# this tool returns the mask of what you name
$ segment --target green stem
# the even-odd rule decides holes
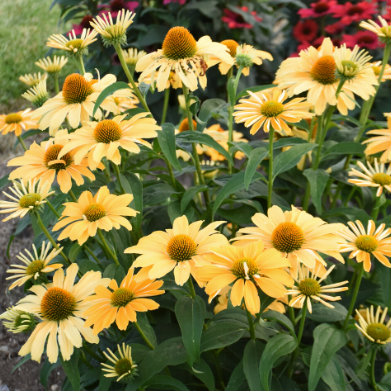
[[[19,141],[19,142],[23,148],[25,152],[26,150],[27,152],[27,148],[28,149],[23,140],[21,136],[17,136],[17,137]]]
[[[60,215],[53,206],[47,198],[46,201],[46,202],[49,207],[58,219],[59,218],[61,217]]]
[[[123,187],[120,177],[120,173],[119,168],[116,164],[112,163],[114,164],[112,165],[114,169],[115,173],[116,176],[122,193],[125,194],[126,194],[126,192]]]
[[[86,72],[85,71],[84,63],[83,58],[81,54],[80,54],[75,57],[77,65],[79,69],[80,74],[83,76],[84,76]]]
[[[99,259],[98,259],[90,248],[85,244],[84,243],[84,248],[94,259],[97,263],[97,264],[101,264],[100,263]]]
[[[381,197],[379,196],[378,198],[375,194],[376,199],[374,208],[373,208],[371,213],[371,217],[374,222],[376,222],[380,209],[380,203]]]
[[[68,194],[69,194],[74,202],[78,202],[78,201],[75,195],[72,190],[69,190]]]
[[[269,133],[269,164],[268,185],[268,194],[267,205],[269,209],[272,205],[272,191],[274,179],[273,176],[273,146],[274,130],[271,126]]]
[[[359,268],[358,274],[355,286],[350,304],[347,315],[344,322],[343,327],[344,330],[346,330],[349,321],[354,309],[357,297],[362,279],[364,270],[363,266],[363,262],[360,262],[357,267]]]
[[[212,352],[212,353],[216,370],[218,380],[222,388],[222,390],[225,390],[225,385],[224,381],[221,366],[218,357],[218,353],[215,351]]]
[[[289,305],[288,306],[288,311],[289,317],[291,321],[294,326],[296,325],[296,321],[294,312],[294,308]],[[288,303],[290,302],[292,297],[290,296],[292,295],[288,295]]]
[[[57,244],[46,228],[41,219],[38,213],[36,213],[37,222],[43,232],[48,239],[50,241],[54,248],[58,250],[59,248]],[[60,254],[69,265],[73,264],[72,263],[63,252],[62,250],[60,253]]]
[[[107,360],[104,358],[99,356],[91,349],[90,348],[87,344],[87,343],[83,341],[83,347],[87,352],[92,357],[99,362],[104,362]]]
[[[192,276],[190,275],[188,280],[188,284],[190,291],[190,293],[193,299],[196,297],[196,294],[192,279]]]
[[[142,338],[150,349],[154,350],[155,348],[149,340],[137,322],[132,323],[134,324],[137,330]]]
[[[255,340],[256,338],[255,334],[255,330],[252,316],[250,312],[246,309],[247,316],[249,327],[249,333],[250,331],[251,338]]]
[[[119,266],[119,264],[118,260],[116,256],[111,250],[108,245],[106,240],[100,228],[98,228],[97,233],[98,231],[98,235],[101,241],[105,251],[107,252],[114,261],[117,266]]]
[[[170,93],[170,88],[166,88],[164,98],[163,110],[162,115],[161,124],[163,124],[165,123],[168,106]]]
[[[54,85],[56,94],[58,94],[60,92],[59,87],[58,76],[59,78],[59,74],[58,72],[53,75],[54,81]]]
[[[125,60],[120,44],[115,44],[114,47],[116,51],[123,69],[127,77],[130,84],[132,85],[133,89],[139,100],[142,105],[147,112],[151,113],[149,108],[144,98],[138,88],[130,72]]]
[[[378,391],[378,388],[376,383],[375,374],[375,366],[377,351],[376,347],[373,351],[371,361],[371,366],[370,377],[372,386],[375,391]]]
[[[95,368],[87,361],[87,360],[83,351],[81,351],[81,354],[80,358],[83,363],[91,369]]]

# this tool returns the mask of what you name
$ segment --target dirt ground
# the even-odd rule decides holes
[[[12,373],[10,372],[21,359],[18,352],[29,336],[25,334],[14,334],[7,332],[0,321],[0,391],[57,391],[61,390],[61,386],[64,375],[58,368],[52,371],[48,381],[48,388],[45,389],[40,383],[40,372],[44,358],[40,364],[30,360]],[[18,300],[25,296],[21,288],[15,288],[10,292],[8,289],[10,282],[6,280],[6,271],[11,263],[15,263],[15,256],[20,252],[26,248],[30,248],[33,240],[32,230],[26,230],[15,238],[10,248],[10,260],[6,255],[7,247],[9,239],[15,229],[17,223],[17,219],[13,219],[7,222],[2,222],[2,217],[0,220],[0,313],[2,313],[9,307],[16,304]],[[13,147],[15,140],[14,134],[13,135],[1,136],[0,149],[0,178],[12,170],[5,165],[11,158],[22,154],[22,150],[18,148],[14,151]],[[0,199],[6,199],[2,193],[0,193]]]

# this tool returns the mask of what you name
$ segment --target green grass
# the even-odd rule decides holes
[[[45,45],[47,38],[54,33],[61,33],[62,28],[58,26],[58,22],[60,14],[60,9],[56,5],[50,12],[49,10],[52,0],[1,0],[0,16],[0,108],[2,112],[21,109],[30,105],[20,95],[26,91],[27,87],[18,80],[19,76],[28,73],[40,72],[40,69],[33,63],[44,56],[48,49]]]

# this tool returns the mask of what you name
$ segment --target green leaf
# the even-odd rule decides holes
[[[176,151],[176,147],[175,128],[173,124],[169,123],[162,124],[162,130],[158,132],[157,131],[159,144],[161,148],[164,155],[172,166],[176,169],[181,172],[182,170],[181,166],[177,158]]]
[[[259,368],[261,358],[265,348],[264,344],[257,340],[250,339],[246,345],[243,356],[243,369],[250,391],[261,391],[261,382]]]
[[[116,82],[105,88],[100,94],[96,100],[93,111],[92,117],[94,117],[97,110],[105,99],[116,91],[122,89],[130,89],[130,87],[127,83],[123,82]]]
[[[134,229],[137,230],[141,227],[141,224],[143,216],[143,185],[139,178],[135,174],[128,172],[124,173],[124,174],[131,188],[132,192],[134,198],[130,205],[134,209],[139,212],[135,217],[131,219],[134,224]]]
[[[262,161],[268,154],[268,150],[266,148],[260,147],[253,150],[252,151],[248,160],[245,172],[244,181],[245,189],[248,190],[250,184],[254,174],[256,171],[258,166]]]
[[[201,360],[197,362],[194,363],[191,373],[199,379],[205,384],[209,391],[215,391],[215,381],[214,377],[213,372],[208,364],[201,358]]]
[[[246,377],[244,373],[243,362],[243,360],[239,362],[239,363],[234,370],[231,375],[225,391],[237,391],[241,388],[242,384],[246,381]]]
[[[390,285],[391,277],[391,269],[387,267],[379,262],[380,263],[376,263],[376,268],[378,272],[377,274],[378,274],[382,291],[384,306],[390,308],[391,308],[391,283]]]
[[[42,366],[40,373],[40,381],[42,385],[46,388],[47,386],[48,377],[49,377],[53,369],[54,369],[60,365],[60,363],[58,360],[55,364],[54,362],[53,364],[48,361],[48,359],[47,357],[43,365]]]
[[[320,169],[315,170],[311,169],[307,169],[303,171],[303,175],[307,177],[309,184],[310,184],[311,196],[312,201],[315,206],[318,213],[321,214],[322,212],[322,204],[321,200],[329,178],[329,173],[324,170]]]
[[[272,321],[276,321],[285,326],[289,331],[295,335],[295,329],[293,324],[288,317],[276,311],[270,310],[268,310],[262,314],[261,318],[267,320]]]
[[[345,332],[330,324],[321,324],[315,328],[313,333],[314,343],[311,356],[308,383],[309,391],[314,391],[322,374],[336,352],[344,346],[348,341]]]
[[[149,351],[138,366],[138,376],[128,384],[125,390],[128,391],[136,391],[140,386],[144,384],[156,374],[162,371],[167,366],[172,365],[174,366],[182,364],[186,362],[186,351],[182,341],[181,337],[176,337],[165,341],[158,345],[155,350]]]
[[[71,360],[65,361],[63,358],[61,354],[60,353],[61,363],[63,368],[66,375],[72,386],[73,391],[79,391],[80,387],[80,375],[78,367],[79,354],[79,350],[75,349],[70,359]]]
[[[155,347],[159,344],[157,344],[157,340],[155,332],[153,328],[150,324],[147,316],[146,313],[137,312],[137,322],[144,333],[153,346]]]
[[[183,343],[186,349],[187,355],[187,361],[190,366],[193,366],[193,363],[199,359],[200,353],[200,345],[204,319],[205,315],[205,303],[198,295],[194,299],[184,296],[178,300],[175,306],[175,313],[181,330]]]
[[[347,154],[351,154],[364,155],[364,151],[366,147],[365,145],[358,142],[350,141],[346,142],[340,142],[334,145],[328,149],[326,151],[322,158],[322,159],[326,159],[330,157],[332,155]]]
[[[183,214],[188,205],[196,194],[200,192],[205,191],[207,190],[207,186],[203,185],[195,185],[186,190],[184,194],[183,195],[180,206],[180,210],[182,214]]]
[[[31,354],[29,353],[21,359],[14,367],[11,372],[12,373],[17,369],[20,367],[29,360],[31,359]]]
[[[26,132],[23,132],[21,136],[22,140],[24,140],[29,137],[39,134],[41,134],[43,133],[42,130],[38,129],[32,129]],[[17,138],[13,147],[14,150],[19,143],[19,138]]]
[[[156,375],[146,383],[145,386],[151,386],[151,388],[156,389],[162,389],[174,391],[190,391],[188,387],[187,387],[181,382],[170,376],[166,375]]]
[[[242,142],[230,142],[232,143],[228,143],[233,147],[231,151],[232,154],[238,150],[242,152],[249,158],[250,154],[251,154],[252,148],[248,143]]]
[[[86,273],[89,271],[101,271],[99,265],[92,261],[88,259],[80,259],[82,260],[77,260],[76,263],[78,264],[80,273],[84,275]]]
[[[198,131],[185,131],[180,133],[176,136],[177,140],[187,143],[193,143],[204,144],[214,149],[221,154],[233,165],[233,161],[231,155],[219,144],[210,136],[206,134],[202,133]]]
[[[167,201],[170,196],[176,192],[174,188],[166,183],[157,183],[153,185],[146,187],[143,192],[144,197],[143,198],[145,205],[153,206]]]
[[[203,332],[201,340],[201,351],[207,351],[231,345],[240,339],[248,328],[244,326],[234,323],[230,323],[213,323],[207,330]]]
[[[198,132],[202,132],[206,125],[208,121],[212,116],[214,112],[226,104],[226,101],[225,101],[221,99],[208,99],[203,102],[198,117],[198,119],[202,121],[205,124],[198,124],[197,126],[197,130]]]
[[[68,257],[71,263],[75,262],[77,256],[80,251],[81,251],[82,247],[76,242],[76,244],[75,242],[69,251],[69,255]]]
[[[190,295],[189,289],[188,288],[186,284],[184,286],[180,286],[175,283],[175,280],[171,279],[172,278],[167,278],[167,276],[165,276],[161,279],[165,282],[164,283],[161,289],[171,291],[169,290],[181,292],[186,295]]]
[[[321,304],[314,304],[312,309],[312,313],[307,313],[307,317],[319,323],[331,323],[339,321],[343,321],[346,317],[347,313],[347,309],[342,305],[338,303],[333,303],[334,308],[328,308]]]
[[[10,174],[7,174],[3,176],[0,180],[0,189],[1,189],[6,186],[9,181],[8,179],[9,175]]]
[[[286,138],[281,138],[281,139],[273,143],[273,150],[278,149],[280,149],[284,147],[291,146],[306,144],[308,144],[308,142],[307,141],[297,137],[284,137]]]
[[[112,378],[108,378],[103,374],[106,372],[102,372],[100,376],[99,385],[98,391],[109,391],[112,383],[114,379]]]
[[[269,85],[258,86],[247,88],[243,90],[236,96],[236,100],[238,100],[241,98],[249,95],[247,91],[256,92],[271,88],[275,87],[278,85],[271,84]]]
[[[231,178],[222,188],[219,192],[213,204],[213,216],[217,210],[225,199],[229,197],[232,194],[244,188],[244,182],[245,172],[241,171],[233,176]],[[254,181],[259,179],[263,176],[261,174],[256,172],[253,176],[252,180]]]
[[[280,173],[287,171],[297,165],[303,156],[309,152],[317,146],[313,143],[305,143],[307,144],[296,145],[291,148],[287,151],[283,152],[277,156],[274,160],[273,173],[274,178]]]
[[[262,386],[264,391],[269,391],[269,375],[272,369],[275,362],[280,358],[293,352],[297,346],[297,340],[291,336],[283,334],[280,334],[273,337],[267,344],[262,356],[258,370],[260,377]]]
[[[345,391],[346,389],[345,381],[344,376],[341,365],[337,357],[335,355],[326,367],[321,377],[324,382],[330,387],[331,391]]]

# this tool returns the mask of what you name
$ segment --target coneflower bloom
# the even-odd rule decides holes
[[[368,131],[366,135],[370,136],[375,135],[375,137],[370,137],[366,140],[361,143],[367,144],[365,151],[364,151],[366,155],[371,155],[376,154],[380,152],[383,152],[380,158],[380,162],[383,163],[391,161],[391,121],[388,120],[388,129],[376,129]],[[385,113],[386,117],[388,117],[388,113]]]
[[[158,92],[167,88],[167,81],[169,80],[171,71],[174,71],[184,85],[192,91],[196,90],[199,82],[202,88],[206,88],[207,80],[205,73],[208,67],[208,63],[213,57],[228,64],[233,64],[233,60],[229,54],[229,50],[224,44],[213,42],[207,35],[196,41],[191,33],[184,27],[177,26],[170,29],[165,38],[161,49],[146,55],[139,60],[136,66],[136,71],[141,73],[139,81],[143,81],[143,79],[151,75],[152,85],[156,77]],[[213,60],[213,64],[218,63]],[[156,75],[154,74],[159,70]]]
[[[37,325],[37,321],[34,316],[35,315],[19,310],[14,308],[16,307],[9,307],[5,312],[0,315],[0,319],[1,319],[5,328],[9,331],[15,334],[20,333],[28,333],[34,330],[35,326]]]
[[[106,357],[111,363],[111,364],[102,363],[104,374],[105,377],[109,378],[113,377],[117,377],[117,382],[123,379],[132,379],[137,372],[137,366],[132,359],[131,352],[131,347],[123,343],[121,351],[121,345],[117,345],[118,352],[116,356],[109,348],[107,349],[108,353],[104,352],[103,353]]]
[[[241,306],[243,299],[246,307],[249,312],[254,315],[260,311],[260,300],[257,289],[257,286],[270,297],[279,298],[285,294],[286,290],[285,286],[293,286],[293,278],[283,269],[290,266],[289,260],[281,256],[276,250],[272,249],[264,250],[264,245],[260,240],[240,246],[225,245],[218,247],[211,247],[210,252],[203,257],[211,264],[198,265],[196,273],[199,280],[207,283],[205,291],[209,296],[209,303],[224,288],[233,283],[230,298],[233,306]]]
[[[78,186],[84,185],[83,175],[93,181],[96,178],[88,168],[88,162],[85,157],[76,165],[73,151],[66,153],[59,158],[59,154],[66,144],[68,145],[70,136],[65,128],[57,132],[54,138],[50,138],[48,141],[44,141],[39,145],[34,142],[23,156],[12,159],[8,162],[7,166],[21,166],[10,173],[9,180],[20,178],[26,181],[30,179],[42,179],[43,182],[49,182],[51,186],[56,178],[60,188],[63,193],[68,193],[72,186],[72,178]],[[98,168],[105,168],[101,163]]]
[[[47,90],[46,80],[43,80],[23,94],[22,95],[24,98],[32,103],[38,108],[42,106],[49,98],[49,94]]]
[[[311,299],[317,301],[330,308],[334,308],[335,307],[326,301],[336,301],[342,298],[339,296],[330,296],[329,293],[341,292],[348,290],[348,287],[342,287],[350,282],[346,281],[322,286],[321,284],[329,275],[336,265],[332,265],[320,278],[321,266],[311,269],[305,266],[300,266],[298,273],[298,277],[295,281],[295,287],[285,293],[293,297],[288,304],[292,307],[299,304],[299,308],[302,308],[305,302],[310,313],[312,313],[312,308]]]
[[[355,224],[352,222],[347,222],[350,228],[340,232],[340,235],[344,237],[347,241],[347,243],[341,245],[340,252],[350,252],[349,258],[355,258],[358,263],[363,262],[365,272],[369,272],[371,268],[371,254],[386,267],[391,268],[391,264],[388,258],[391,256],[391,228],[385,229],[385,224],[381,224],[377,229],[373,220],[370,220],[366,231],[362,223],[358,219]]]
[[[22,76],[19,77],[19,80],[24,83],[30,87],[34,87],[35,86],[40,82],[45,80],[48,78],[48,74],[46,73],[41,74],[39,71],[38,73],[30,74],[26,74]]]
[[[388,311],[387,307],[381,312],[381,308],[380,306],[377,307],[376,314],[374,314],[374,308],[371,304],[370,310],[367,307],[365,317],[357,309],[356,312],[358,319],[358,325],[356,322],[356,328],[361,331],[361,333],[373,343],[381,345],[384,345],[391,342],[391,318],[386,322],[386,318]]]
[[[157,309],[160,305],[149,297],[165,294],[165,290],[158,290],[163,286],[163,281],[156,281],[145,276],[136,280],[134,274],[134,268],[130,268],[127,274],[118,287],[116,280],[112,279],[108,287],[98,286],[95,289],[95,295],[88,299],[91,305],[83,315],[86,317],[85,327],[89,327],[93,325],[93,333],[96,335],[101,331],[108,328],[115,321],[120,330],[126,330],[128,326],[129,322],[137,322],[137,312],[145,312]]]
[[[58,74],[68,61],[68,59],[64,56],[58,57],[60,56],[54,56],[53,59],[49,57],[46,57],[36,62],[35,64],[46,72],[50,75],[54,75]]]
[[[28,213],[40,209],[41,205],[45,203],[47,197],[55,193],[54,191],[50,191],[50,183],[39,181],[35,179],[33,180],[29,180],[26,187],[22,180],[19,182],[14,181],[13,186],[8,189],[13,193],[13,196],[3,191],[3,194],[13,201],[4,201],[0,200],[0,214],[11,213],[7,218],[3,219],[3,221],[7,221],[13,218],[19,217],[22,218]]]
[[[141,50],[139,51],[135,48],[131,48],[123,50],[122,51],[126,64],[133,70],[135,69],[136,65],[140,58],[141,58],[148,54],[145,51]]]
[[[186,215],[175,219],[173,223],[173,228],[165,231],[157,231],[140,239],[137,245],[126,249],[124,253],[141,254],[132,265],[135,267],[147,268],[149,278],[153,279],[162,277],[173,270],[175,278],[176,284],[181,285],[187,282],[191,274],[197,281],[196,268],[196,264],[201,264],[206,261],[204,259],[205,254],[210,253],[210,248],[228,243],[227,238],[215,229],[224,222],[221,221],[213,222],[203,229],[199,229],[204,221],[199,221],[189,224]]]
[[[382,61],[378,61],[371,64],[371,67],[376,77],[379,77],[382,67]],[[382,77],[381,82],[383,82],[387,80],[391,80],[391,66],[388,64],[386,64],[385,70]]]
[[[375,159],[373,167],[369,161],[367,161],[367,167],[361,162],[357,160],[357,164],[362,171],[352,168],[349,172],[349,176],[359,177],[359,179],[348,179],[349,182],[361,187],[373,187],[377,188],[376,195],[378,198],[383,193],[383,189],[385,189],[389,192],[391,192],[391,168],[390,163],[387,169],[384,163],[379,164],[377,159]]]
[[[373,21],[374,20],[362,21],[359,26],[374,33],[378,36],[380,41],[385,42],[385,43],[390,41],[391,37],[391,27],[385,19],[380,16],[378,16],[379,21],[380,25]]]
[[[59,154],[59,160],[68,153],[74,150],[74,155],[75,163],[79,164],[86,158],[91,169],[95,169],[100,163],[104,156],[118,166],[121,162],[121,156],[119,150],[121,148],[133,153],[139,153],[140,149],[138,145],[142,145],[152,148],[150,143],[142,138],[153,138],[157,136],[156,131],[161,129],[153,118],[146,118],[149,113],[140,113],[135,115],[129,120],[125,120],[126,114],[114,117],[113,119],[105,119],[99,122],[84,122],[82,127],[78,129],[73,133],[69,135],[70,142],[66,143]]]
[[[15,269],[8,269],[7,273],[15,274],[6,280],[17,279],[8,289],[10,290],[18,286],[22,286],[30,279],[36,279],[42,276],[46,273],[49,273],[62,267],[62,264],[49,264],[61,251],[62,247],[55,249],[54,247],[50,253],[49,252],[51,245],[48,241],[48,243],[42,242],[41,252],[38,256],[38,252],[34,244],[32,245],[34,253],[33,254],[25,248],[26,256],[21,251],[17,257],[24,265],[12,264],[10,265]]]
[[[136,216],[136,211],[131,208],[127,207],[133,199],[133,195],[129,194],[124,194],[119,196],[111,194],[107,186],[102,186],[94,196],[88,191],[84,191],[79,198],[77,202],[68,202],[64,203],[65,207],[63,211],[59,222],[53,228],[54,232],[66,226],[58,238],[59,241],[69,237],[73,241],[77,240],[80,245],[86,242],[89,237],[95,237],[98,228],[109,232],[113,228],[118,229],[123,226],[130,231],[132,227],[128,220],[123,216],[132,217]]]
[[[80,348],[82,344],[82,336],[88,343],[99,343],[99,338],[93,334],[91,329],[84,326],[82,314],[90,305],[86,299],[91,296],[98,285],[107,286],[111,279],[102,279],[101,272],[89,271],[74,285],[74,281],[78,271],[77,263],[68,267],[66,278],[63,269],[56,270],[52,283],[44,285],[36,285],[29,289],[35,294],[27,296],[19,301],[16,308],[33,314],[43,320],[37,326],[25,344],[19,351],[19,355],[24,356],[31,353],[31,359],[40,362],[47,340],[46,353],[50,363],[56,363],[60,349],[63,360],[69,361],[75,348]]]
[[[244,123],[245,127],[251,127],[250,132],[253,136],[262,127],[265,132],[269,132],[271,126],[276,131],[286,135],[291,133],[291,129],[286,122],[294,123],[299,122],[303,119],[310,118],[315,114],[308,112],[312,105],[304,100],[306,98],[295,98],[287,103],[283,103],[288,97],[287,93],[276,88],[269,92],[265,91],[255,92],[247,91],[250,97],[241,99],[235,107],[235,111],[233,115],[236,123]]]
[[[33,117],[34,112],[31,112],[30,108],[26,109],[26,110],[8,114],[0,115],[0,131],[4,135],[9,133],[14,132],[16,136],[20,136],[23,132],[32,129],[36,129],[38,126],[37,121]]]

